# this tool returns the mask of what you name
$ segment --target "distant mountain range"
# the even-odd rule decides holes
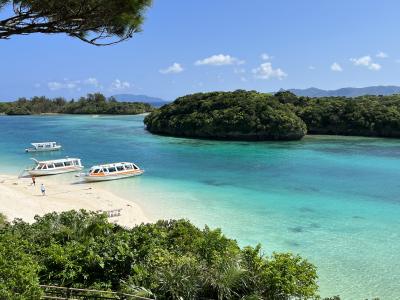
[[[325,90],[313,87],[305,89],[288,89],[292,92],[298,96],[319,97],[330,97],[334,96],[351,97],[355,97],[365,95],[385,95],[400,94],[400,86],[371,86],[359,88],[349,87],[332,90]],[[155,97],[145,95],[123,94],[118,94],[113,96],[117,101],[126,102],[143,102],[148,103],[154,106],[159,107],[170,102],[170,101]]]
[[[305,89],[288,89],[292,92],[298,96],[319,97],[337,96],[354,97],[365,95],[385,95],[400,94],[400,86],[369,86],[371,87],[355,88],[351,87],[336,89],[338,90],[325,90],[312,87]]]
[[[148,103],[154,106],[158,107],[163,105],[169,102],[169,101],[161,99],[162,98],[153,97],[145,95],[124,94],[123,94],[112,95],[117,101],[124,102],[141,102]]]

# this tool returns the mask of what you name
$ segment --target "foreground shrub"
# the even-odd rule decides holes
[[[225,237],[219,229],[213,230],[207,227],[201,230],[185,220],[160,221],[154,224],[145,224],[129,229],[124,228],[108,222],[106,216],[84,211],[70,211],[61,213],[53,213],[40,217],[36,217],[36,222],[30,225],[21,221],[17,221],[4,227],[0,236],[1,241],[0,256],[1,287],[13,295],[38,293],[37,289],[39,277],[41,284],[83,288],[92,288],[136,293],[139,286],[141,294],[154,295],[159,299],[247,299],[305,299],[317,296],[317,276],[316,269],[312,264],[298,256],[286,253],[276,253],[269,257],[262,254],[260,246],[240,248],[235,240]],[[10,260],[7,253],[12,250],[15,256]],[[19,282],[18,289],[11,289]]]
[[[29,249],[29,244],[25,241],[21,241],[18,237],[7,233],[1,234],[0,243],[0,299],[10,299],[21,300],[28,299],[39,299],[41,295],[41,291],[39,285],[39,279],[38,275],[39,271],[39,267],[32,254],[26,253],[26,249]]]

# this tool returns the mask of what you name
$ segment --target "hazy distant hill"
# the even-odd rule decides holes
[[[400,86],[369,86],[371,87],[357,88],[348,87],[346,88],[342,88],[335,90],[324,90],[312,87],[305,89],[290,89],[288,90],[299,96],[319,97],[334,96],[338,96],[353,97],[365,95],[385,95],[400,94]]]
[[[112,96],[118,101],[123,102],[141,102],[148,103],[154,106],[161,106],[169,102],[160,98],[144,95],[124,94],[117,94]]]

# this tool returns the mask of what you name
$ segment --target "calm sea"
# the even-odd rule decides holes
[[[86,167],[99,163],[118,161],[133,161],[147,171],[142,177],[98,184],[118,194],[138,202],[151,219],[166,218],[187,218],[200,226],[207,224],[213,227],[221,227],[228,236],[237,239],[241,245],[262,243],[265,253],[269,255],[273,251],[290,251],[302,255],[317,265],[320,278],[321,294],[325,296],[339,294],[345,299],[362,299],[378,296],[382,299],[400,299],[400,140],[363,138],[312,136],[296,142],[225,142],[174,138],[151,135],[144,130],[143,116],[0,116],[0,173],[18,174],[21,169],[30,164],[29,155],[23,152],[30,142],[53,140],[63,144],[63,152],[35,155],[41,159],[57,158],[61,156],[80,157]]]

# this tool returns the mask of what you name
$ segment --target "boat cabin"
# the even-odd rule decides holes
[[[52,151],[59,150],[62,148],[61,145],[60,145],[55,142],[42,142],[38,143],[31,143],[32,147],[25,149],[26,152],[35,152]]]
[[[57,148],[57,143],[55,142],[44,142],[42,143],[31,143],[31,144],[35,149],[39,150],[46,149]]]
[[[48,161],[37,161],[37,164],[35,168],[37,170],[46,170],[59,168],[78,167],[82,167],[81,160],[76,158],[67,158],[65,159],[54,160]]]
[[[89,171],[89,175],[94,175],[102,173],[108,174],[113,173],[123,172],[135,170],[141,170],[138,166],[133,163],[125,162],[120,162],[122,163],[118,163],[106,165],[93,166]]]

